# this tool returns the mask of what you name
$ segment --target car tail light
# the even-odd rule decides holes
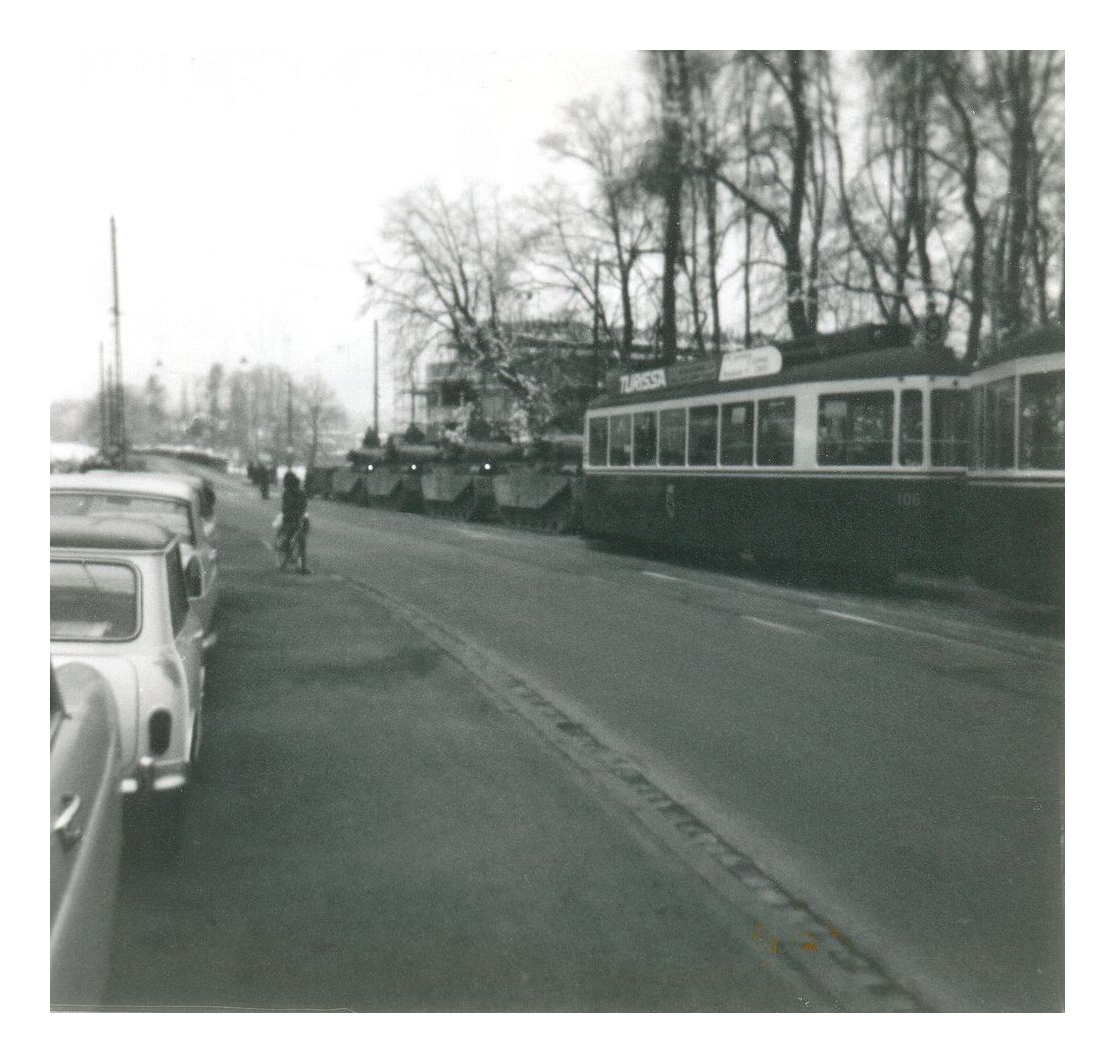
[[[152,713],[148,720],[149,746],[151,754],[160,755],[166,752],[170,745],[172,722],[170,713],[164,709],[159,709]]]

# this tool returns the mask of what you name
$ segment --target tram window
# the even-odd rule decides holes
[[[631,442],[632,430],[632,416],[628,414],[614,416],[610,418],[608,464],[614,466],[626,466],[631,464],[632,450]]]
[[[659,465],[685,465],[686,413],[684,409],[662,410],[660,417],[660,442]]]
[[[656,463],[657,457],[657,414],[653,411],[634,414],[634,465],[652,465]]]
[[[758,407],[758,438],[757,461],[759,465],[792,465],[794,460],[794,424],[795,402],[794,397],[760,400]]]
[[[985,394],[986,390],[986,385],[978,385],[970,388],[970,400],[969,411],[971,431],[971,462],[973,467],[982,469],[983,439],[983,430],[984,424],[983,411],[986,404]]]
[[[1015,378],[1010,378],[989,383],[982,395],[981,467],[994,469],[1011,468],[1015,463],[1014,447],[1015,433]]]
[[[594,417],[589,419],[589,465],[604,466],[607,461],[607,450],[608,430],[607,417]]]
[[[875,391],[821,396],[819,404],[817,458],[819,465],[890,465],[892,461],[893,437],[894,395],[890,392]]]
[[[1063,370],[1023,375],[1021,379],[1019,467],[1025,469],[1063,469],[1065,465],[1065,375]]]
[[[899,464],[905,466],[922,464],[924,451],[923,444],[923,399],[921,390],[906,389],[901,392],[899,438]]]
[[[751,401],[723,406],[721,416],[721,437],[720,441],[722,465],[751,465],[753,461],[754,445],[754,407]]]
[[[931,458],[933,466],[966,466],[968,462],[969,440],[969,401],[965,393],[957,390],[934,389],[931,393],[930,405],[931,423]]]
[[[692,466],[708,466],[716,464],[718,406],[690,408],[689,413],[688,444],[688,464]]]

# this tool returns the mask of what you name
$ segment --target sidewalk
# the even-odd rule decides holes
[[[751,926],[731,926],[698,878],[637,833],[626,815],[595,796],[563,761],[485,700],[462,668],[358,589],[318,571],[307,577],[275,572],[255,530],[221,527],[223,593],[220,641],[210,660],[204,766],[189,802],[182,855],[168,871],[129,868],[121,897],[110,1003],[117,1008],[404,1011],[813,1011],[751,942]]]

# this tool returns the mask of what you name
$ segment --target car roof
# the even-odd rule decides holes
[[[115,476],[124,476],[140,478],[153,481],[184,482],[194,485],[199,485],[209,482],[202,474],[193,471],[183,470],[179,471],[147,470],[124,470],[111,469],[107,470],[100,470]]]
[[[162,552],[178,538],[175,534],[157,525],[132,519],[58,516],[51,518],[51,549],[102,550],[132,553],[143,552]]]
[[[97,470],[84,473],[68,473],[52,474],[50,478],[51,491],[91,491],[149,495],[170,497],[189,502],[194,496],[194,487],[189,483],[172,475],[154,473],[111,470]]]

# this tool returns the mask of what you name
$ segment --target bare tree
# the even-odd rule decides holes
[[[1006,189],[999,215],[997,244],[994,255],[996,304],[993,308],[996,334],[1010,334],[1030,323],[1049,318],[1049,293],[1055,257],[1063,241],[1063,155],[1063,53],[1014,51],[986,53],[988,83],[1002,145],[998,152],[1006,170]]]
[[[535,288],[526,267],[538,236],[494,194],[482,196],[474,189],[455,202],[448,202],[437,188],[429,187],[402,197],[391,206],[383,232],[386,254],[377,262],[374,282],[377,302],[388,306],[393,320],[425,334],[428,343],[446,345],[461,365],[499,380],[515,394],[517,403],[533,426],[544,421],[549,402],[533,356],[524,358],[515,342],[514,322],[520,317],[522,303],[532,297]]]
[[[653,218],[639,178],[640,153],[649,134],[628,93],[622,91],[604,100],[598,97],[575,101],[566,108],[564,128],[543,138],[541,145],[559,159],[577,161],[593,175],[592,197],[588,203],[576,202],[568,191],[556,194],[553,184],[536,199],[545,229],[551,233],[549,263],[567,272],[563,279],[592,314],[602,314],[602,323],[623,365],[629,361],[639,324],[636,309],[641,283],[637,273],[651,246]],[[613,292],[618,311],[614,316],[606,311],[611,300],[602,288]],[[596,261],[601,267],[597,278]]]
[[[655,52],[661,95],[661,134],[657,146],[657,157],[648,175],[664,203],[661,334],[663,360],[669,364],[677,359],[677,322],[676,277],[682,252],[682,199],[685,180],[686,130],[691,114],[691,103],[688,64],[685,50]]]
[[[299,400],[305,412],[305,429],[308,436],[306,465],[309,470],[316,466],[323,433],[343,427],[346,421],[344,411],[331,387],[317,372],[305,379],[298,389]]]
[[[961,162],[957,166],[961,176],[963,205],[971,233],[971,245],[967,283],[968,324],[965,345],[965,358],[973,362],[978,356],[982,333],[986,302],[986,288],[985,273],[987,249],[985,208],[980,201],[980,165],[982,148],[973,117],[981,92],[971,55],[964,53],[939,52],[934,55],[933,70],[948,108],[944,121],[954,124],[954,137],[962,148]]]
[[[741,52],[736,57],[737,72],[750,99],[755,96],[757,104],[749,122],[747,142],[740,141],[716,176],[717,181],[750,210],[751,217],[761,220],[772,233],[781,252],[786,318],[794,337],[813,335],[818,325],[808,286],[806,259],[802,245],[809,215],[807,211],[812,175],[821,170],[813,156],[817,144],[810,102],[819,82],[817,70],[824,61],[823,53],[787,52]],[[753,69],[745,79],[742,74],[750,65]]]

